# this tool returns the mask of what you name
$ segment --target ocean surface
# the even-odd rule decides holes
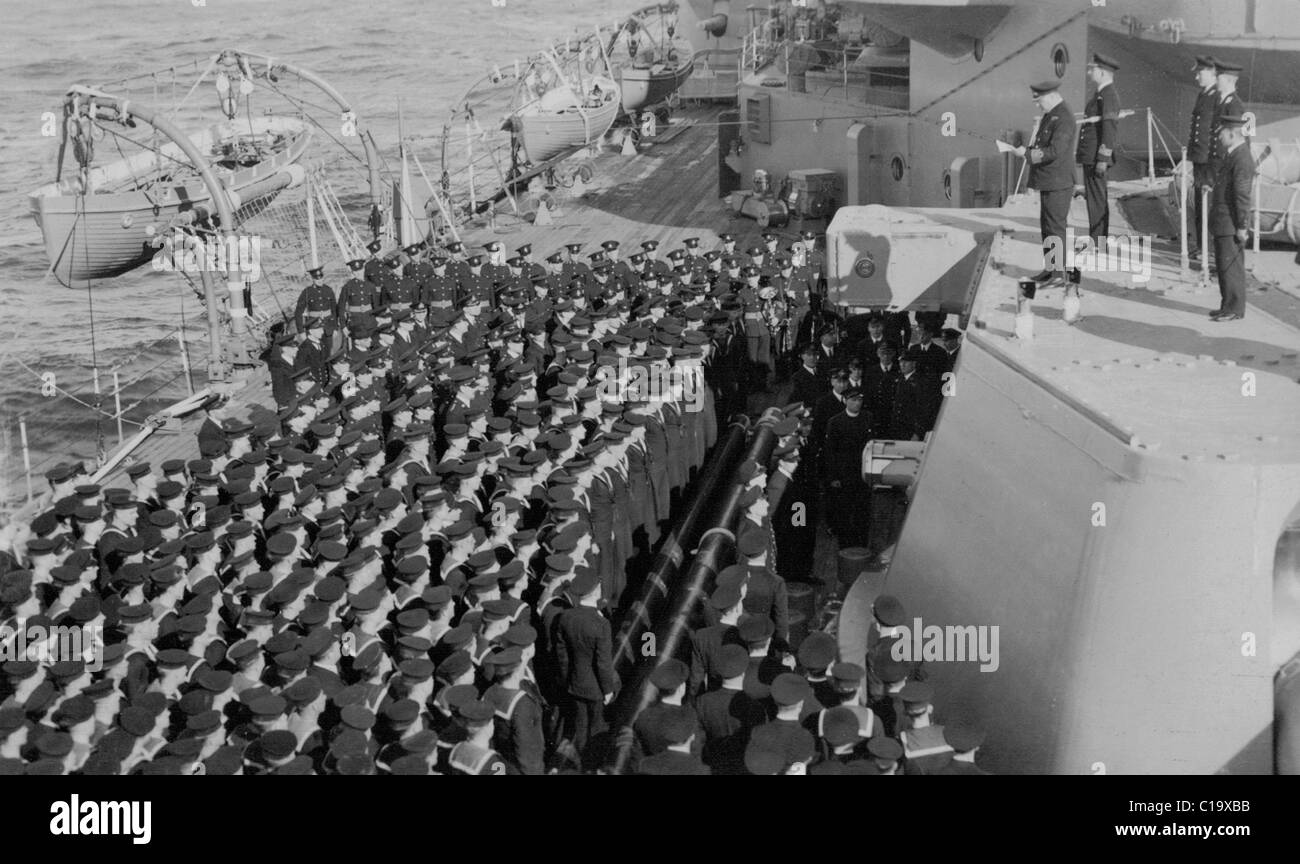
[[[19,420],[25,420],[34,476],[63,458],[91,459],[101,447],[110,453],[118,443],[116,422],[81,403],[95,403],[91,368],[103,369],[101,389],[111,390],[110,368],[119,370],[128,417],[140,419],[186,394],[176,341],[165,338],[184,322],[200,387],[207,338],[200,304],[178,279],[144,267],[88,291],[66,289],[50,276],[39,230],[28,211],[28,192],[54,179],[59,138],[41,136],[42,112],[58,111],[62,95],[72,83],[88,84],[200,61],[228,47],[268,53],[318,72],[352,102],[391,165],[395,155],[399,98],[407,136],[439,131],[447,106],[486,71],[574,33],[610,23],[643,4],[629,0],[276,0],[133,0],[0,0],[0,175],[0,503],[23,491]],[[42,396],[42,375],[53,373],[55,386],[74,395]],[[419,155],[426,166],[436,159],[431,151]],[[158,102],[169,104],[170,80]],[[100,404],[111,414],[110,397]]]

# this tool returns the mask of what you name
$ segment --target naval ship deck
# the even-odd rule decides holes
[[[1295,457],[1300,449],[1300,300],[1249,279],[1250,315],[1242,321],[1216,325],[1205,316],[1217,303],[1217,283],[1200,288],[1199,273],[1179,274],[1177,250],[1164,244],[1153,253],[1151,281],[1140,286],[1126,273],[1084,273],[1084,320],[1070,327],[1061,320],[1061,291],[1041,292],[1035,306],[1035,340],[1027,347],[1013,339],[1016,279],[1037,272],[1039,256],[1037,200],[1028,195],[1001,208],[927,212],[947,223],[976,230],[1003,229],[1005,238],[994,254],[987,277],[976,298],[970,335],[1020,363],[1046,383],[1084,404],[1118,435],[1147,450],[1159,448],[1192,459],[1248,459],[1265,449],[1276,455],[1279,441]],[[508,201],[500,204],[495,226],[477,225],[460,233],[468,248],[506,237],[511,247],[528,243],[542,256],[568,242],[583,241],[587,250],[607,239],[618,240],[624,248],[654,238],[667,250],[696,235],[705,249],[716,245],[718,233],[734,233],[741,249],[758,240],[762,230],[752,219],[736,216],[717,194],[717,109],[680,112],[660,135],[643,143],[637,156],[623,156],[615,147],[595,156],[596,175],[580,198],[555,189],[558,206],[549,225],[536,225],[511,214]],[[179,435],[154,435],[125,463],[196,457],[194,435],[202,415],[186,420]],[[236,396],[248,416],[272,408],[268,373],[257,369]],[[1240,396],[1243,371],[1256,372],[1258,398],[1247,401]],[[792,237],[805,227],[822,232],[827,220],[811,220],[776,229]],[[1083,201],[1073,201],[1071,225],[1087,224]],[[1112,207],[1113,234],[1127,230],[1118,207]],[[1136,189],[1138,184],[1114,183],[1113,196]],[[125,483],[121,469],[105,480],[107,484]]]
[[[1217,303],[1217,284],[1201,287],[1198,273],[1179,274],[1177,248],[1156,244],[1150,282],[1139,286],[1125,273],[1085,273],[1083,320],[1071,327],[1061,320],[1061,290],[1040,292],[1035,305],[1035,340],[1026,345],[1013,338],[1016,279],[1040,270],[1037,203],[1031,195],[1000,209],[927,211],[932,218],[973,230],[1003,229],[1004,238],[995,249],[976,299],[968,335],[1085,410],[1126,445],[1196,461],[1300,456],[1300,299],[1247,277],[1250,314],[1242,321],[1216,325],[1206,315]],[[681,111],[659,136],[643,143],[636,157],[608,148],[594,158],[596,175],[579,198],[560,188],[551,224],[535,225],[509,213],[509,203],[501,203],[495,225],[481,224],[460,232],[468,247],[507,237],[510,247],[530,243],[540,257],[568,242],[582,241],[588,251],[607,238],[620,241],[624,248],[654,238],[667,250],[696,235],[706,249],[715,246],[719,232],[736,234],[739,249],[758,241],[762,230],[752,219],[737,216],[717,194],[717,108]],[[104,481],[108,485],[126,485],[124,468],[134,462],[197,457],[195,435],[204,415],[198,411],[183,421],[179,434],[153,435]],[[861,656],[867,610],[883,579],[863,579],[845,607],[840,629],[848,657]],[[235,396],[239,415],[254,418],[273,408],[267,371],[258,368],[247,375]],[[836,562],[833,540],[820,531],[814,571],[824,582],[834,582]],[[803,228],[823,232],[827,220],[810,220],[776,229],[792,238]],[[1241,397],[1242,372],[1256,372],[1256,398]],[[1083,201],[1073,201],[1071,225],[1086,224]],[[1114,197],[1141,188],[1137,182],[1110,184]],[[1119,207],[1111,207],[1116,235],[1126,230]]]
[[[1177,248],[1158,243],[1152,257],[1152,279],[1136,284],[1128,273],[1088,272],[1082,279],[1084,319],[1071,327],[1062,321],[1060,289],[1041,292],[1035,302],[1035,339],[1027,346],[1013,338],[1016,279],[1040,270],[1037,202],[1030,194],[1001,208],[927,211],[932,218],[973,230],[1003,229],[1004,233],[975,301],[970,334],[1085,407],[1116,435],[1146,450],[1160,449],[1188,459],[1250,459],[1262,452],[1300,454],[1300,299],[1247,278],[1250,313],[1245,320],[1217,325],[1206,316],[1218,301],[1217,282],[1201,287],[1199,273],[1180,274]],[[503,201],[494,226],[478,225],[460,233],[469,248],[506,237],[511,246],[529,243],[543,256],[567,242],[582,241],[589,250],[605,239],[619,240],[625,249],[652,238],[668,250],[694,235],[709,249],[722,231],[737,235],[739,249],[757,241],[762,230],[753,220],[736,216],[717,194],[717,110],[685,111],[634,157],[610,148],[595,157],[596,175],[580,198],[558,188],[551,224],[538,226],[513,215]],[[132,457],[153,462],[195,456],[193,433],[202,419],[191,417],[179,435],[153,436]],[[236,398],[249,414],[271,407],[268,373],[257,369]],[[825,230],[825,219],[794,222],[778,230],[793,237],[799,229]],[[1243,372],[1256,372],[1256,399],[1242,398]],[[1087,223],[1083,201],[1075,198],[1070,222],[1077,227]],[[1113,234],[1127,231],[1118,207],[1112,207]],[[1111,184],[1114,197],[1139,188],[1139,182]],[[122,482],[120,470],[106,482]]]
[[[975,299],[970,336],[1059,392],[1131,446],[1191,460],[1300,460],[1300,304],[1287,294],[1263,291],[1257,282],[1248,297],[1252,307],[1244,320],[1217,324],[1207,316],[1220,302],[1216,279],[1202,287],[1199,272],[1180,273],[1178,253],[1166,245],[1153,250],[1150,281],[1139,283],[1127,272],[1084,272],[1081,284],[1083,318],[1071,326],[1062,319],[1062,290],[1040,291],[1034,306],[1034,339],[1028,343],[1014,338],[1017,280],[1041,270],[1037,199],[1027,196],[1000,209],[929,212],[943,222],[979,230],[1000,228],[1005,232]],[[1083,200],[1075,198],[1070,224],[1087,224]],[[1120,236],[1129,230],[1112,207],[1112,235]],[[1247,373],[1253,373],[1255,398],[1246,396]]]
[[[607,148],[594,159],[596,174],[580,198],[561,188],[552,192],[558,204],[550,224],[536,225],[513,214],[508,200],[498,204],[495,225],[481,224],[459,229],[467,248],[479,247],[493,239],[501,239],[510,247],[532,244],[536,261],[568,242],[583,242],[585,254],[606,240],[617,240],[625,250],[647,240],[659,240],[662,252],[680,245],[684,237],[699,236],[702,248],[716,247],[718,233],[734,233],[741,249],[760,240],[761,229],[753,219],[737,217],[717,194],[717,108],[681,111],[655,139],[644,139],[637,156],[625,156],[616,148]],[[179,434],[154,434],[103,481],[105,485],[128,485],[123,470],[134,462],[144,460],[156,466],[169,458],[197,459],[196,433],[204,418],[200,411],[183,420]],[[268,372],[257,368],[236,384],[237,415],[253,419],[274,408]],[[781,230],[793,236],[801,229],[824,231],[826,219],[790,224]],[[292,306],[292,298],[282,296],[281,303]],[[341,279],[343,274],[327,274],[327,278]]]

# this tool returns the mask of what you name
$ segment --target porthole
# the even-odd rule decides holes
[[[1056,43],[1053,47],[1051,53],[1051,59],[1056,77],[1060,79],[1064,78],[1069,63],[1068,48],[1062,43]]]

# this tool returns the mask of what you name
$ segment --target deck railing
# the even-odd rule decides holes
[[[861,62],[864,51],[871,46],[781,39],[774,39],[772,29],[763,25],[745,36],[740,54],[740,78],[746,78],[770,67],[774,70],[773,80],[783,81],[789,91],[805,94],[815,98],[903,110],[907,109],[909,77],[905,61],[898,65],[871,65]]]

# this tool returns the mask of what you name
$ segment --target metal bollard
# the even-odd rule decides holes
[[[817,607],[817,598],[816,587],[810,583],[788,582],[787,587],[788,606],[791,614],[798,612],[804,615],[806,620],[812,620],[816,617]]]
[[[837,573],[838,582],[842,590],[847,591],[853,584],[861,573],[867,569],[871,554],[868,549],[861,547],[850,547],[839,551]]]
[[[789,614],[789,646],[792,651],[796,651],[809,632],[811,619],[802,612],[792,610]]]

